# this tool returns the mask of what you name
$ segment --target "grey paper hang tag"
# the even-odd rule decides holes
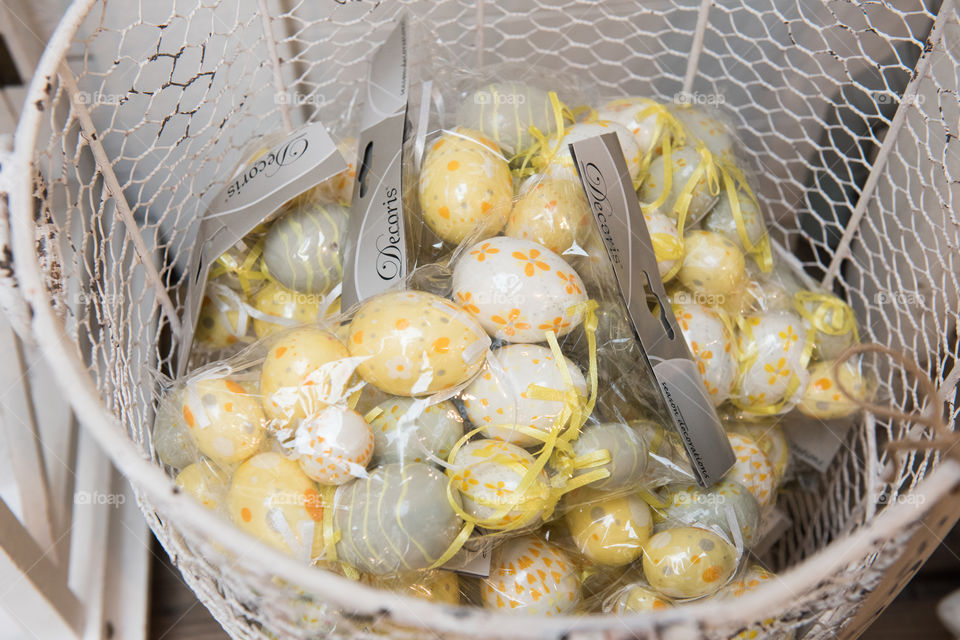
[[[315,122],[298,129],[267,147],[239,170],[210,203],[207,211],[200,223],[195,247],[189,267],[190,279],[187,286],[182,325],[184,329],[178,349],[178,375],[185,372],[210,268],[221,255],[291,199],[346,169],[347,165],[323,125]]]
[[[341,308],[346,309],[397,284],[407,275],[408,267],[402,198],[402,155],[408,95],[407,58],[407,23],[402,19],[373,57],[363,114],[358,154],[359,166],[354,188],[351,216],[344,248],[344,272]]]
[[[702,486],[710,486],[722,478],[735,462],[734,454],[674,316],[660,278],[653,247],[616,133],[610,133],[573,143],[569,146],[596,223],[613,268],[618,289],[628,311],[629,320],[659,386],[660,395],[689,456],[695,477]],[[656,299],[657,315],[650,308],[647,298]]]

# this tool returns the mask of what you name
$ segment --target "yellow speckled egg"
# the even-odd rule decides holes
[[[378,413],[370,422],[375,440],[372,463],[376,465],[403,461],[428,462],[430,454],[446,462],[452,448],[463,435],[463,419],[452,401],[443,401],[434,405],[427,405],[426,400],[398,397],[389,399],[377,405]]]
[[[188,384],[183,397],[182,414],[193,438],[202,453],[219,464],[230,464],[243,461],[258,450],[265,437],[265,417],[258,397],[252,395],[237,382],[223,378],[197,380]]]
[[[574,564],[563,550],[537,536],[527,535],[506,541],[493,551],[489,577],[482,582],[481,589],[484,607],[533,615],[559,615],[572,611],[580,602],[582,595],[581,585]]]
[[[753,590],[760,587],[764,583],[775,579],[776,575],[769,571],[758,565],[752,565],[744,572],[739,576],[732,580],[717,593],[717,598],[728,599],[735,599],[739,598]]]
[[[628,564],[642,555],[643,547],[651,535],[653,525],[649,505],[637,495],[630,495],[610,498],[603,492],[581,489],[568,496],[571,507],[565,517],[568,528],[580,552],[588,559],[602,565],[619,566]]]
[[[542,245],[560,255],[572,247],[582,245],[591,227],[591,213],[580,182],[550,179],[538,175],[530,178],[520,189],[520,194],[511,211],[504,232],[507,236],[526,239]]]
[[[696,149],[691,147],[682,147],[672,151],[670,160],[672,168],[670,190],[660,207],[661,211],[673,220],[679,220],[679,211],[677,205],[688,181],[692,178],[703,159]],[[688,229],[706,215],[716,202],[718,194],[713,193],[704,172],[694,185],[684,221],[684,229]],[[657,203],[666,186],[666,158],[659,154],[652,161],[645,177],[638,190],[638,195],[642,203],[648,204]]]
[[[550,177],[578,182],[579,177],[569,150],[569,144],[607,133],[616,132],[632,181],[638,178],[641,168],[642,153],[631,131],[622,125],[615,122],[599,120],[595,122],[575,124],[566,129],[563,139],[559,140],[556,134],[549,139],[546,148],[547,152],[553,152],[552,156],[543,158],[550,161],[543,170]]]
[[[652,536],[644,547],[643,558],[644,575],[652,587],[664,595],[674,598],[696,598],[712,594],[722,587],[733,575],[737,567],[737,555],[734,547],[712,532],[694,527],[678,527],[662,531]]]
[[[357,366],[358,375],[384,392],[402,396],[420,396],[452,388],[466,381],[482,367],[491,340],[466,311],[447,300],[432,294],[418,291],[400,291],[383,294],[364,302],[351,322],[348,343],[351,355],[365,359]]]
[[[242,302],[238,296],[222,296],[211,290],[204,295],[195,330],[195,340],[200,344],[216,349],[225,348],[246,340],[247,327],[246,323],[241,324],[239,312],[236,307]]]
[[[303,561],[307,561],[323,552],[323,503],[314,483],[303,473],[298,464],[277,453],[267,452],[258,454],[244,463],[235,471],[227,496],[228,511],[233,522],[240,528],[270,545]]]
[[[626,614],[631,613],[641,613],[664,610],[673,607],[672,603],[651,590],[645,583],[636,582],[623,586],[617,593],[610,604],[604,607],[606,613]]]
[[[744,433],[754,439],[767,457],[773,469],[776,487],[780,485],[784,477],[789,462],[790,454],[788,442],[781,426],[773,421],[764,421],[756,423],[743,423],[742,428]]]
[[[662,492],[662,498],[666,506],[662,512],[667,524],[665,528],[679,524],[702,527],[722,531],[730,540],[734,539],[728,516],[732,514],[744,544],[749,548],[758,540],[761,517],[760,503],[746,487],[729,479],[723,479],[707,489],[702,488],[695,484],[671,484]]]
[[[262,366],[260,385],[264,410],[274,429],[286,427],[294,421],[342,399],[345,390],[349,385],[352,373],[351,366],[343,360],[349,356],[349,352],[337,337],[326,331],[305,327],[279,334],[270,344],[270,348]]]
[[[795,401],[799,399],[809,375],[806,366],[809,355],[807,348],[807,325],[798,315],[785,311],[772,311],[747,317],[740,324],[737,339],[740,365],[732,396],[736,405],[748,411],[773,407],[782,412],[790,409]]]
[[[494,235],[503,228],[511,209],[513,192],[513,182],[507,161],[485,144],[481,133],[462,129],[442,136],[431,146],[424,159],[419,179],[419,199],[424,221],[443,240],[455,244],[460,242],[476,228],[480,228],[483,237]]]
[[[181,489],[209,509],[217,511],[224,507],[229,478],[223,473],[202,462],[198,462],[189,465],[177,475],[175,482]]]
[[[839,381],[834,371],[834,361],[817,362],[809,368],[809,380],[805,387],[798,406],[799,410],[806,415],[821,419],[832,419],[846,417],[858,411],[858,405],[849,399],[840,390],[840,384],[857,399],[865,402],[870,394],[869,389],[859,367],[850,362],[844,362],[838,367]]]
[[[526,490],[520,490],[521,483],[534,467],[535,459],[530,453],[515,445],[497,440],[485,439],[470,442],[457,451],[447,472],[455,489],[459,491],[464,511],[479,521],[479,526],[490,529],[512,529],[537,522],[550,497],[549,481],[545,473],[540,471]]]
[[[296,325],[306,324],[316,321],[321,311],[321,303],[325,302],[323,295],[302,293],[291,290],[275,282],[271,282],[259,290],[252,299],[252,305],[259,313],[266,314],[270,318],[260,318],[254,317],[253,322],[254,331],[259,339],[273,334]]]
[[[685,252],[682,265],[678,274],[679,282],[695,293],[721,295],[731,295],[743,287],[746,281],[746,268],[744,256],[739,247],[721,235],[713,232],[695,230],[687,233],[684,238]]]
[[[366,467],[373,453],[374,439],[370,426],[358,413],[346,407],[332,405],[323,408],[305,418],[298,427],[294,439],[294,450],[299,456],[298,461],[301,468],[308,477],[322,484],[333,485],[343,484],[352,478],[366,476]]]
[[[671,110],[674,114],[686,127],[689,133],[695,138],[704,142],[713,154],[719,158],[728,161],[734,161],[735,157],[733,128],[718,109],[690,104],[679,104],[673,106]]]
[[[776,479],[772,468],[766,456],[753,438],[739,433],[728,433],[728,438],[736,458],[734,465],[724,478],[746,487],[759,503],[762,509],[773,503],[775,499]]]
[[[738,369],[732,334],[727,326],[715,310],[700,304],[673,304],[672,307],[677,321],[696,363],[705,387],[714,406],[718,406],[727,400],[730,396]]]

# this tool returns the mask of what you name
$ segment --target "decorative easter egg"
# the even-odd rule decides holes
[[[731,512],[745,546],[750,547],[758,540],[760,517],[760,504],[750,491],[743,485],[725,478],[706,490],[695,484],[681,484],[669,485],[661,495],[666,506],[663,511],[667,528],[680,524],[722,531],[729,540],[734,539],[728,516],[728,508]]]
[[[275,282],[270,282],[259,290],[251,300],[253,308],[265,317],[253,317],[253,328],[259,339],[294,326],[316,322],[321,311],[321,304],[324,300],[322,295],[303,293],[291,290]]]
[[[247,332],[247,325],[245,318],[241,317],[240,306],[244,303],[237,293],[225,287],[217,287],[208,283],[208,288],[203,297],[195,331],[195,339],[197,343],[215,349],[220,349],[232,346],[240,342],[246,342]]]
[[[717,593],[717,597],[721,599],[737,599],[771,581],[776,579],[776,575],[769,571],[758,565],[752,565],[744,572],[732,580]]]
[[[721,235],[712,232],[695,230],[687,233],[684,238],[685,253],[678,277],[681,284],[695,293],[725,296],[734,294],[744,286],[746,279],[746,265],[743,253],[738,246]]]
[[[482,237],[489,237],[499,232],[505,224],[512,205],[513,187],[512,177],[506,160],[486,145],[483,136],[475,131],[459,130],[444,135],[431,146],[424,159],[418,182],[419,201],[424,221],[440,238],[453,244],[461,243],[475,228]]]
[[[642,152],[630,130],[617,122],[598,121],[588,123],[578,123],[571,126],[566,130],[563,139],[559,140],[557,135],[552,136],[547,143],[543,159],[547,163],[543,171],[550,177],[572,181],[579,180],[572,156],[569,151],[570,144],[610,132],[616,133],[632,180],[638,179],[641,168]]]
[[[659,141],[655,137],[658,117],[656,109],[658,103],[647,98],[639,97],[625,97],[609,101],[597,110],[596,114],[597,120],[614,122],[623,126],[631,132],[642,154],[652,150]]]
[[[717,312],[710,308],[699,304],[672,304],[673,310],[682,333],[693,356],[709,396],[714,406],[718,406],[729,398],[737,372],[737,364],[733,344],[733,336]]]
[[[357,168],[357,141],[352,138],[347,138],[337,143],[338,151],[347,163],[347,168],[319,185],[320,195],[325,199],[349,207],[352,201]]]
[[[556,180],[537,175],[532,177],[521,187],[519,199],[513,205],[504,232],[507,236],[529,240],[544,246],[560,255],[572,247],[582,245],[591,227],[591,213],[580,183],[566,180]]]
[[[323,408],[305,418],[296,429],[293,450],[299,455],[298,462],[306,475],[321,484],[334,485],[342,484],[354,477],[364,477],[374,448],[374,437],[370,426],[356,411],[340,406],[332,405]]]
[[[157,409],[152,437],[154,448],[160,461],[176,470],[183,469],[199,458],[198,450],[184,418],[182,410],[184,389],[180,388],[172,391],[161,401]]]
[[[746,252],[749,247],[757,247],[767,233],[767,228],[762,214],[758,208],[755,201],[739,191],[738,200],[740,215],[740,225],[734,215],[730,199],[726,190],[722,188],[718,201],[702,221],[701,226],[705,230],[721,234]],[[743,243],[745,235],[747,242]]]
[[[403,396],[420,396],[452,388],[467,381],[482,367],[491,341],[470,314],[448,300],[429,293],[414,291],[399,291],[384,294],[365,301],[355,315],[350,325],[348,344],[351,356],[363,358],[356,369],[362,378],[386,393]]]
[[[747,489],[757,500],[762,510],[775,501],[776,479],[768,459],[755,441],[751,437],[736,433],[728,433],[728,438],[736,458],[734,465],[724,479],[738,483]]]
[[[658,209],[672,219],[678,219],[680,212],[676,206],[680,197],[687,189],[687,184],[693,177],[701,163],[705,162],[694,147],[682,147],[671,151],[670,164],[672,168],[670,190]],[[689,191],[691,198],[685,214],[684,229],[689,228],[703,218],[716,202],[719,192],[713,190],[704,171]],[[658,202],[666,186],[666,158],[661,155],[653,159],[646,175],[638,190],[638,195],[642,203],[650,204]]]
[[[637,487],[646,470],[647,460],[647,447],[641,435],[629,426],[619,423],[586,425],[582,430],[580,435],[573,443],[574,454],[579,457],[598,451],[605,450],[609,453],[610,461],[603,465],[577,471],[577,476],[598,469],[605,469],[610,473],[609,477],[588,484],[591,489],[601,489],[607,491],[617,491]]]
[[[737,340],[737,346],[740,362],[738,377],[734,387],[733,399],[737,405],[748,411],[773,407],[781,411],[788,410],[800,396],[809,376],[806,367],[809,357],[807,326],[796,314],[783,311],[773,311],[746,317],[740,325]]]
[[[340,205],[330,204],[305,203],[301,206],[295,206],[272,223],[264,239],[263,260],[271,277],[287,288],[306,293],[326,294],[342,280],[342,259],[341,250],[350,210]]]
[[[430,571],[420,571],[395,575],[370,576],[369,580],[371,585],[379,588],[397,592],[420,599],[448,604],[460,604],[460,586],[457,573],[446,570],[432,570]]]
[[[478,521],[479,526],[490,529],[513,529],[537,522],[550,498],[550,486],[546,474],[540,471],[524,490],[520,485],[530,473],[536,462],[532,455],[518,446],[498,440],[484,439],[470,442],[457,451],[451,465],[447,472],[455,489],[459,492],[465,512]]]
[[[609,566],[620,566],[628,564],[642,555],[643,546],[650,537],[653,525],[649,505],[637,495],[628,495],[611,498],[604,492],[581,489],[568,495],[568,503],[571,507],[565,516],[565,521],[577,547],[586,558],[596,563]]]
[[[447,499],[447,479],[432,466],[413,462],[387,464],[376,468],[365,478],[358,478],[340,487],[335,496],[334,526],[342,535],[336,546],[338,558],[361,571],[378,575],[428,568],[447,550],[460,531],[461,522]]]
[[[756,423],[745,422],[740,425],[741,430],[750,437],[754,439],[769,461],[773,470],[775,481],[775,486],[779,486],[784,478],[790,457],[789,445],[781,426],[775,422],[768,420]]]
[[[672,110],[674,114],[686,127],[688,131],[694,138],[703,142],[715,156],[726,161],[735,161],[734,137],[732,126],[727,123],[719,111],[690,104],[675,105]]]
[[[802,289],[795,294],[794,303],[795,308],[813,328],[814,354],[818,360],[835,360],[850,346],[859,342],[855,313],[848,304],[835,295]]]
[[[330,333],[307,327],[303,327],[280,334],[273,339],[261,369],[260,388],[264,410],[271,422],[270,427],[276,429],[287,427],[293,422],[319,410],[328,405],[343,400],[353,373],[352,365],[345,360],[350,354],[337,337]]]
[[[478,130],[497,143],[507,155],[512,156],[531,146],[535,141],[530,132],[530,126],[535,127],[545,136],[549,136],[556,131],[556,120],[555,109],[548,93],[542,89],[520,82],[498,82],[481,87],[468,96],[458,109],[456,121],[467,128]]]
[[[485,436],[528,447],[544,441],[523,432],[518,428],[532,429],[546,433],[565,428],[567,423],[555,424],[565,405],[562,400],[539,397],[536,386],[562,393],[566,391],[563,375],[559,367],[564,367],[569,374],[574,390],[584,398],[588,392],[586,382],[578,367],[566,358],[558,365],[551,350],[543,346],[527,344],[512,344],[491,351],[481,373],[460,393],[467,415],[473,424],[482,428]]]
[[[278,453],[267,452],[255,455],[240,466],[234,473],[227,496],[227,507],[231,518],[238,527],[276,548],[306,562],[323,552],[323,503],[315,484],[305,475],[297,464]]]
[[[403,461],[428,462],[431,455],[445,462],[452,448],[463,435],[463,420],[453,403],[445,401],[429,406],[426,401],[410,398],[396,397],[377,404],[378,413],[370,420],[375,442],[372,463],[376,465]]]
[[[229,465],[245,460],[258,450],[266,434],[264,427],[265,417],[259,399],[235,381],[224,378],[198,379],[188,383],[182,399],[182,415],[199,450],[216,463]]]
[[[714,593],[730,579],[737,567],[737,555],[734,547],[712,532],[694,527],[678,527],[659,532],[652,536],[644,547],[643,558],[644,576],[653,588],[664,595],[674,598],[697,598]]]
[[[181,489],[209,509],[217,511],[224,507],[228,486],[229,478],[223,473],[215,469],[209,464],[202,462],[197,462],[187,466],[177,475],[175,482]]]
[[[588,299],[581,277],[559,256],[543,246],[530,241],[508,237],[495,237],[470,247],[456,264],[453,271],[453,296],[492,337],[515,343],[533,343],[545,341],[544,332],[551,329],[559,336],[567,334],[583,321],[582,304]]]
[[[682,260],[684,253],[684,248],[679,236],[677,228],[673,221],[657,209],[646,207],[642,213],[650,236],[658,266],[658,271],[661,278],[665,277],[673,270],[678,260]]]
[[[604,612],[618,614],[641,613],[664,610],[673,606],[670,602],[653,591],[644,582],[635,582],[626,585],[619,589],[612,602],[604,606]]]
[[[814,418],[825,419],[843,418],[853,414],[859,409],[858,405],[841,392],[840,385],[858,400],[866,401],[869,395],[869,390],[859,367],[848,361],[841,363],[837,369],[838,377],[834,370],[834,361],[817,362],[809,368],[809,377],[797,408],[804,414]]]
[[[560,615],[572,611],[580,602],[582,596],[580,582],[574,564],[562,549],[536,536],[527,535],[508,540],[495,549],[492,554],[489,577],[482,581],[481,590],[484,607],[533,615]]]

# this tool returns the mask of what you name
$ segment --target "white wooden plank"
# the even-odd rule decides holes
[[[137,505],[132,491],[127,481],[114,471],[116,492],[123,498],[110,514],[109,551],[105,573],[104,622],[112,631],[113,640],[144,640],[147,632],[149,609],[149,583],[152,535]]]

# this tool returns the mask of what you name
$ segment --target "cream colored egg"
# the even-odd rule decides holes
[[[560,615],[570,612],[576,608],[582,597],[581,585],[573,562],[562,549],[537,536],[528,535],[507,540],[493,551],[489,577],[483,580],[481,590],[484,606],[488,608],[533,615]]]
[[[208,291],[203,297],[194,335],[197,343],[211,348],[218,349],[229,347],[238,343],[247,341],[247,329],[246,322],[242,323],[238,308],[242,301],[238,295],[232,296],[219,295],[212,291]]]
[[[525,433],[521,429],[532,429],[546,434],[566,428],[566,421],[556,424],[566,404],[561,400],[541,397],[545,388],[559,394],[567,391],[561,366],[567,371],[574,391],[584,398],[588,392],[586,382],[578,367],[566,357],[559,365],[550,349],[539,345],[516,344],[504,346],[491,352],[481,373],[460,393],[469,419],[478,427],[483,427],[483,434],[487,437],[511,442],[523,447],[528,447],[544,441]]]
[[[489,237],[499,232],[505,224],[512,205],[513,187],[512,177],[506,160],[483,143],[483,136],[477,132],[460,130],[445,135],[432,144],[424,159],[419,179],[419,201],[424,221],[441,239],[454,244],[460,243],[476,229],[480,237]]]
[[[450,301],[432,294],[416,291],[398,291],[384,294],[365,301],[350,323],[348,345],[352,356],[363,359],[356,369],[362,378],[386,393],[403,396],[420,396],[453,388],[469,380],[483,365],[490,342],[489,338],[468,313]]]
[[[732,335],[727,326],[715,310],[699,304],[672,304],[673,310],[678,324],[697,365],[705,387],[714,406],[719,406],[730,397],[737,371],[737,362]]]
[[[839,377],[834,370],[835,361],[817,362],[809,370],[809,378],[797,408],[807,416],[822,419],[831,419],[847,417],[858,411],[860,407],[841,392],[840,385],[859,401],[867,401],[870,394],[868,386],[859,368],[849,361],[841,363],[837,370]]]
[[[691,196],[685,214],[683,230],[688,229],[704,217],[714,205],[719,195],[719,190],[714,191],[705,172],[701,172],[699,178],[688,191],[687,184],[694,176],[700,164],[708,164],[694,148],[688,146],[672,150],[670,160],[671,167],[669,191],[658,208],[671,219],[678,220],[683,204],[679,196],[687,191]],[[667,169],[666,158],[661,155],[654,158],[645,177],[638,190],[638,195],[642,203],[648,204],[657,203],[666,188]]]
[[[653,588],[664,595],[674,598],[696,598],[716,593],[733,575],[737,566],[737,555],[734,547],[712,532],[694,527],[679,527],[662,531],[652,536],[644,547],[643,568],[645,577]]]
[[[585,287],[579,275],[561,257],[542,246],[530,241],[508,237],[497,237],[478,243],[467,250],[453,268],[453,298],[476,319],[492,337],[515,343],[535,343],[545,341],[545,331],[553,331],[559,336],[567,334],[579,325],[583,318],[583,304],[587,299]]]
[[[694,231],[687,232],[684,238],[685,255],[678,276],[680,283],[694,293],[721,295],[733,295],[744,286],[746,281],[746,266],[744,256],[739,247],[721,235],[706,231]]]
[[[566,180],[556,180],[533,175],[525,184],[510,213],[504,232],[507,236],[529,240],[540,244],[560,255],[575,246],[582,246],[591,228],[591,213],[580,183]]]
[[[546,163],[544,172],[552,178],[579,181],[578,174],[569,150],[569,144],[607,133],[616,133],[632,180],[637,180],[641,169],[642,152],[630,130],[619,123],[604,121],[574,124],[567,129],[561,141],[556,134],[549,139],[541,160]]]
[[[726,189],[722,189],[718,201],[702,221],[702,228],[708,231],[719,233],[746,252],[749,247],[757,247],[767,233],[767,228],[762,214],[758,208],[756,202],[741,191],[738,195],[739,214],[739,221],[734,215],[730,199]]]
[[[178,388],[173,390],[161,400],[157,409],[152,436],[153,446],[161,462],[177,470],[183,469],[198,459],[199,455],[197,447],[190,433],[190,429],[186,423],[182,412],[184,388]]]
[[[516,445],[497,440],[483,439],[468,443],[458,450],[447,472],[455,489],[459,492],[464,510],[478,521],[479,526],[489,529],[513,529],[538,522],[550,499],[550,488],[547,476],[541,471],[532,476],[532,480],[525,489],[520,486],[531,474],[536,461],[531,454]]]
[[[728,437],[736,458],[734,465],[724,479],[738,483],[746,488],[756,498],[762,510],[772,504],[775,500],[776,479],[769,461],[754,439],[738,433],[728,433]]]
[[[673,607],[671,602],[650,589],[645,583],[635,582],[624,586],[618,590],[616,595],[610,604],[604,607],[605,612],[618,614],[641,613],[664,610]]]
[[[496,142],[509,155],[514,155],[530,147],[536,141],[529,130],[533,126],[544,136],[549,136],[556,131],[556,110],[548,93],[540,88],[519,82],[497,82],[482,87],[473,92],[458,108],[456,122],[479,131]]]
[[[672,110],[674,114],[686,127],[688,131],[695,139],[703,141],[713,154],[720,159],[730,162],[735,161],[735,154],[733,128],[718,110],[702,106],[687,104],[675,105]]]
[[[748,411],[765,411],[770,406],[781,412],[789,410],[800,396],[809,376],[806,366],[809,356],[807,328],[806,323],[795,314],[783,311],[773,311],[746,317],[741,324],[737,339],[740,362],[738,377],[734,387],[733,399],[738,406]]]
[[[759,502],[745,486],[728,479],[723,479],[707,489],[702,488],[695,484],[673,484],[668,486],[661,495],[666,506],[663,510],[666,528],[680,524],[722,531],[729,540],[734,540],[731,519],[736,526],[745,546],[750,547],[758,540],[761,513]]]
[[[454,405],[448,400],[429,406],[426,401],[411,398],[395,397],[382,402],[377,407],[377,414],[370,421],[375,443],[372,463],[376,465],[402,461],[429,462],[431,455],[445,462],[452,448],[463,435],[463,419]]]
[[[609,101],[598,109],[596,115],[598,120],[616,122],[631,131],[641,153],[651,152],[659,141],[655,137],[658,118],[656,110],[657,103],[647,98],[637,97],[625,97]]]
[[[667,276],[674,268],[678,261],[683,259],[684,248],[679,236],[677,228],[673,221],[657,209],[648,207],[643,210],[643,215],[652,244],[657,262],[659,274],[662,278]]]
[[[590,561],[606,566],[622,566],[634,561],[642,555],[643,546],[651,535],[653,526],[650,508],[645,501],[635,494],[609,498],[605,492],[581,489],[568,496],[568,503],[571,507],[564,517],[578,550]]]
[[[357,412],[342,406],[330,405],[308,416],[297,426],[293,448],[301,468],[307,476],[321,484],[332,485],[342,484],[354,477],[366,476],[366,467],[373,453],[374,439],[370,426]]]
[[[233,522],[242,529],[270,545],[303,561],[319,556],[323,550],[323,503],[314,483],[303,473],[298,464],[277,453],[267,452],[253,456],[235,471],[227,496],[228,511]]]
[[[181,489],[209,509],[216,511],[224,508],[229,479],[224,473],[203,462],[198,462],[189,465],[178,474],[175,481]]]
[[[259,339],[294,326],[314,322],[318,319],[324,299],[324,295],[295,292],[275,282],[271,282],[260,289],[252,299],[252,305],[256,311],[267,317],[253,317],[253,328]]]
[[[622,423],[603,423],[588,425],[582,428],[580,435],[573,443],[574,454],[578,457],[583,457],[599,452],[606,451],[610,459],[605,464],[579,470],[575,475],[581,475],[600,469],[608,471],[608,477],[592,482],[588,486],[592,489],[599,489],[607,491],[624,491],[638,488],[647,468],[648,449],[641,433]]]
[[[235,381],[223,378],[203,379],[188,383],[183,396],[182,415],[198,448],[205,456],[220,464],[232,464],[245,460],[258,450],[265,437],[265,418],[259,399]]]
[[[771,420],[757,423],[743,423],[741,427],[744,433],[754,439],[767,457],[773,469],[775,480],[775,485],[779,486],[783,481],[790,458],[790,452],[788,442],[781,426]]]
[[[352,366],[346,359],[350,355],[345,347],[334,334],[312,328],[302,327],[277,335],[270,343],[270,348],[262,366],[260,382],[264,411],[271,422],[270,427],[276,430],[290,426],[294,422],[320,410],[329,404],[342,401],[350,384],[353,371]]]

